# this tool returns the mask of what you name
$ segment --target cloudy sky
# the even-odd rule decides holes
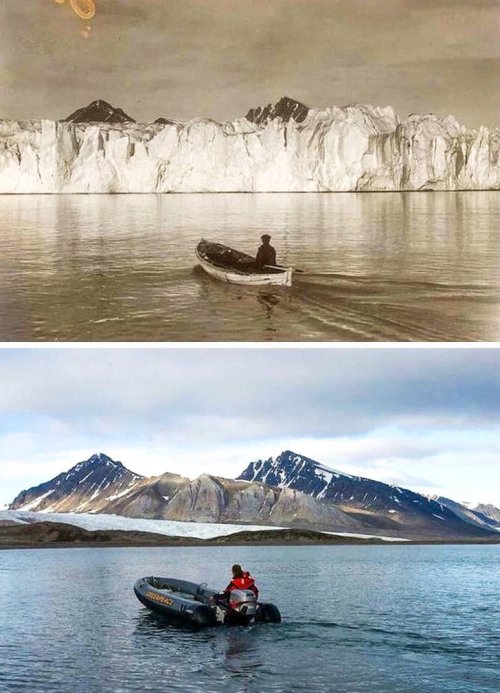
[[[285,94],[316,108],[357,102],[394,106],[402,117],[414,112],[433,112],[443,117],[451,113],[468,126],[500,124],[500,97],[498,86],[500,75],[500,0],[146,0],[94,0],[96,14],[90,21],[79,18],[66,0],[0,0],[0,117],[20,119],[43,117],[61,118],[98,97],[123,108],[136,120],[150,121],[159,116],[187,119],[198,115],[223,120],[243,116],[250,106],[274,102]]]
[[[152,475],[170,471],[193,477],[203,472],[235,477],[253,460],[276,455],[287,448],[338,469],[428,493],[444,494],[456,500],[491,502],[500,507],[500,350],[492,348],[450,349],[365,348],[198,349],[124,349],[114,348],[4,349],[0,351],[0,504],[9,503],[20,490],[47,480],[97,452],[105,452],[139,474]]]

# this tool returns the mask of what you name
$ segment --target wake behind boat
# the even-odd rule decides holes
[[[151,576],[138,579],[134,586],[134,591],[138,599],[147,607],[176,623],[194,626],[238,625],[248,625],[252,623],[277,623],[281,621],[281,616],[277,607],[270,603],[258,602],[255,595],[252,591],[244,589],[232,591],[230,601],[225,602],[217,599],[217,591],[209,588],[204,584],[199,584],[173,578]]]
[[[231,283],[243,284],[251,286],[266,285],[273,285],[292,286],[292,280],[293,268],[267,267],[259,267],[254,257],[221,244],[207,241],[202,238],[196,249],[196,255],[202,268],[210,275],[218,279]]]

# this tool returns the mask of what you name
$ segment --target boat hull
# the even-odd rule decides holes
[[[242,269],[235,267],[227,266],[223,266],[212,259],[208,255],[211,246],[219,248],[225,248],[217,244],[211,244],[205,241],[201,241],[196,250],[196,256],[201,266],[206,273],[215,278],[224,282],[244,285],[249,286],[263,286],[267,285],[284,286],[292,287],[293,268],[279,269],[270,270],[269,272],[252,267],[252,271],[245,271],[244,266],[245,262],[241,262]],[[254,259],[227,247],[227,251],[243,258],[247,258],[246,263],[249,267],[254,263]]]
[[[153,611],[162,615],[175,622],[196,626],[208,626],[217,625],[216,610],[203,601],[197,601],[204,597],[208,603],[210,594],[203,595],[203,589],[197,585],[186,581],[151,576],[137,580],[134,586],[134,592],[141,603]],[[199,588],[200,594],[196,595]]]
[[[134,586],[134,591],[138,599],[144,606],[161,615],[171,622],[194,627],[205,627],[221,625],[246,625],[250,622],[261,623],[276,623],[281,621],[279,610],[273,604],[259,602],[255,616],[251,621],[229,614],[229,618],[222,620],[213,599],[218,592],[206,586],[172,578],[150,576],[138,579]]]

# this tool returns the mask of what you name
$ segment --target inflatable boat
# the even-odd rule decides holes
[[[239,625],[249,625],[253,623],[279,623],[282,619],[278,608],[271,603],[258,602],[253,592],[249,590],[232,590],[230,600],[222,598],[216,590],[211,589],[204,584],[198,584],[173,578],[151,576],[138,579],[134,586],[134,591],[140,602],[150,609],[162,615],[172,622],[194,626]]]

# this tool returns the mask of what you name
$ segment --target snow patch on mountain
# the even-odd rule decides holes
[[[35,510],[42,502],[42,501],[54,492],[54,490],[52,489],[41,495],[36,498],[30,502],[26,503],[23,507],[24,510]]]
[[[144,478],[126,469],[121,462],[116,462],[102,452],[93,455],[87,460],[78,463],[66,472],[60,474],[49,481],[21,492],[10,505],[10,509],[25,510],[34,510],[44,512],[84,511],[89,510],[94,511],[100,509],[99,502],[105,503],[108,496],[128,493],[140,483]],[[97,507],[94,502],[96,498],[100,498]]]
[[[440,498],[433,499],[403,488],[377,481],[350,475],[331,469],[305,456],[286,450],[276,457],[250,463],[239,478],[295,490],[313,497],[325,505],[333,505],[352,517],[385,529],[390,528],[398,533],[419,534],[426,536],[457,535],[476,535],[493,529],[474,520],[475,527],[471,526],[469,519],[452,508]]]

